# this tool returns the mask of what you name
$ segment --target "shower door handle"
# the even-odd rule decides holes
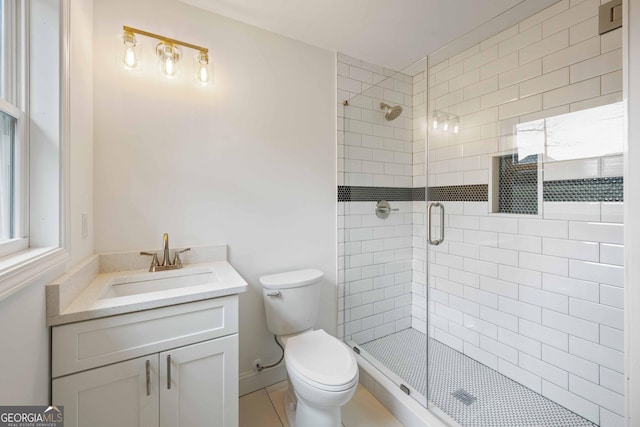
[[[429,244],[436,246],[440,244],[444,241],[445,235],[444,219],[445,213],[445,208],[443,204],[439,202],[431,202],[428,206],[428,234],[427,239]],[[432,239],[432,211],[434,207],[440,207],[440,234],[439,239]]]

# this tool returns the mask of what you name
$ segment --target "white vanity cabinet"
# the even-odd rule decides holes
[[[237,295],[223,297],[52,327],[52,403],[64,406],[66,427],[193,427],[207,426],[236,427],[238,423],[238,348]]]

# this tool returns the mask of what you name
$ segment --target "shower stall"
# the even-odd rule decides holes
[[[338,53],[338,222],[339,336],[411,398],[452,426],[624,426],[623,279],[623,134],[621,29],[599,34],[597,22],[599,1],[561,2],[487,36],[461,39],[398,72]]]

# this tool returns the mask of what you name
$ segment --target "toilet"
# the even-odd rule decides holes
[[[341,427],[341,407],[350,401],[355,393],[358,382],[358,366],[352,351],[344,343],[320,329],[314,330],[320,303],[320,283],[325,274],[315,269],[306,269],[259,277],[262,288],[268,329],[277,336],[284,347],[284,357],[289,380],[289,392],[285,399],[286,418],[291,427]]]

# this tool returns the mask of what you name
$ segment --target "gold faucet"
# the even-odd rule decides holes
[[[163,238],[163,259],[161,265],[161,266],[165,267],[171,265],[169,258],[169,248],[168,237],[168,233],[164,233]]]
[[[162,271],[183,268],[183,264],[179,255],[180,254],[191,250],[190,248],[186,248],[179,251],[175,251],[174,259],[171,263],[170,256],[168,238],[168,233],[163,233],[163,257],[162,262],[158,262],[158,254],[154,252],[140,252],[140,255],[151,256],[152,260],[150,265],[149,272]]]

